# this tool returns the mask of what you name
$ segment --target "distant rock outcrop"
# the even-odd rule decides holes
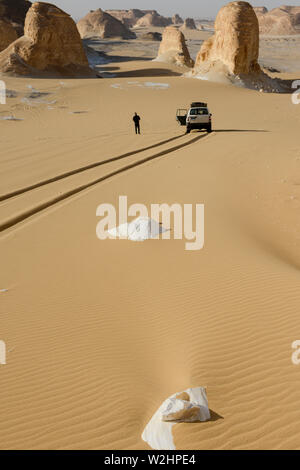
[[[263,7],[253,7],[254,10],[256,14],[264,14],[268,13],[268,9],[266,7],[262,6]]]
[[[190,29],[195,30],[197,29],[196,26],[194,19],[190,18],[187,18],[184,22],[183,28],[186,29]]]
[[[172,19],[168,18],[166,18],[160,15],[155,11],[148,13],[138,20],[135,26],[138,27],[165,27],[172,24]]]
[[[5,49],[13,42],[18,38],[17,30],[13,27],[12,23],[5,19],[0,19],[0,51],[4,50]]]
[[[217,16],[215,24],[215,35],[204,42],[197,57],[195,67],[195,71],[203,70],[207,71],[215,67],[221,68],[232,75],[256,73],[261,69],[258,64],[259,46],[259,33],[258,20],[252,7],[249,3],[241,1],[236,2],[232,2],[221,8]]]
[[[4,50],[7,47],[16,39],[24,34],[24,25],[26,14],[29,9],[31,5],[31,2],[24,0],[0,0],[0,51]]]
[[[106,12],[105,12],[100,9],[94,11],[90,11],[87,15],[78,22],[77,25],[79,32],[82,38],[96,37],[105,38],[109,38],[118,37],[124,39],[135,39],[136,35],[131,31],[120,21]]]
[[[0,18],[4,18],[10,22],[19,25],[24,26],[26,16],[27,12],[31,6],[31,2],[26,0],[0,0]]]
[[[265,35],[289,35],[300,34],[300,7],[286,6],[280,6],[282,7],[271,9],[273,10],[269,11],[264,7],[258,7],[254,8],[256,14],[258,18],[260,34]]]
[[[161,41],[162,39],[162,34],[157,32],[149,32],[147,33],[146,33],[141,36],[141,40],[156,41]]]
[[[92,72],[89,66],[83,47],[82,42],[75,23],[69,15],[55,6],[47,3],[37,2],[32,5],[27,14],[25,21],[24,36],[16,40],[6,49],[0,53],[0,71],[6,73],[18,75],[44,75],[91,76]]]
[[[166,62],[181,66],[194,67],[194,62],[191,58],[188,50],[186,45],[185,38],[182,32],[173,26],[168,26],[165,30],[163,34],[162,41],[159,50],[158,55],[156,60],[163,62]]]
[[[145,12],[141,10],[137,9],[131,9],[129,10],[105,10],[107,11],[105,12],[114,17],[123,23],[128,27],[132,27],[136,24],[139,19],[145,15]]]
[[[182,18],[177,14],[175,14],[172,18],[172,22],[174,25],[183,24],[184,22]]]

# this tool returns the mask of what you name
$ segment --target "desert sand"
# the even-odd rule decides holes
[[[104,79],[4,78],[9,92],[6,105],[0,105],[1,144],[0,237],[1,262],[0,281],[0,338],[7,344],[7,364],[0,367],[0,449],[150,449],[140,436],[147,423],[166,398],[187,388],[206,386],[212,420],[203,423],[175,425],[174,438],[177,449],[300,449],[300,369],[291,362],[291,344],[300,337],[299,247],[300,243],[299,135],[300,107],[291,103],[291,94],[270,94],[182,76],[182,68],[149,60],[155,56],[160,43],[149,44],[145,53],[139,40],[128,42],[107,42],[106,51],[113,61],[100,67],[106,74]],[[205,248],[197,252],[184,251],[184,241],[151,240],[141,243],[111,240],[99,241],[96,237],[96,207],[102,203],[118,204],[119,195],[127,195],[129,203],[205,204]],[[213,133],[197,132],[186,135],[175,119],[176,109],[186,107],[194,100],[206,100],[213,115]],[[135,136],[131,118],[136,110],[142,118],[142,136]],[[286,79],[299,79],[299,73],[295,70],[274,75]],[[201,42],[208,33],[192,31],[196,41]]]

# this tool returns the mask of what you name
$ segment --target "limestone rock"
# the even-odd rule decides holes
[[[142,439],[149,444],[150,447],[157,450],[176,450],[175,444],[173,439],[172,430],[175,425],[180,422],[204,422],[210,419],[210,412],[205,388],[199,386],[198,388],[188,389],[180,394],[176,394],[165,400],[153,416],[145,428],[142,435]]]
[[[13,27],[12,23],[5,19],[0,19],[0,51],[2,51],[5,49],[13,42],[18,38],[17,30]]]
[[[183,24],[184,22],[182,18],[177,14],[175,14],[172,18],[172,22],[174,25]]]
[[[161,44],[159,50],[157,60],[159,61],[171,63],[181,66],[193,67],[194,62],[191,58],[188,50],[186,44],[184,34],[174,26],[168,26],[164,31]]]
[[[32,75],[42,74],[44,75],[91,76],[92,72],[89,66],[83,47],[82,42],[75,23],[69,15],[62,10],[51,4],[42,2],[35,2],[28,11],[25,21],[24,36],[16,40],[6,49],[0,53],[0,71],[11,74]]]
[[[155,41],[161,41],[162,39],[162,34],[157,32],[148,32],[144,34],[141,37],[142,40]]]
[[[123,23],[128,27],[132,27],[136,24],[139,19],[145,15],[144,11],[137,9],[131,9],[129,10],[105,10],[107,11],[105,12],[114,17]]]
[[[268,13],[268,9],[266,7],[262,6],[263,7],[253,7],[254,10],[256,14],[264,14]]]
[[[135,39],[136,35],[131,31],[120,21],[116,18],[105,12],[100,9],[94,11],[90,11],[87,15],[78,22],[77,25],[79,32],[82,38],[96,37],[105,38],[109,38],[118,37],[124,39]]]
[[[31,2],[26,0],[0,0],[0,17],[5,19],[12,23],[24,26],[25,18],[28,11],[31,6]]]
[[[278,7],[280,8],[275,8],[270,11],[263,7],[253,8],[258,18],[260,34],[265,35],[289,35],[300,34],[300,7],[284,6]]]
[[[220,10],[217,16],[215,24],[215,35],[204,42],[197,57],[194,72],[207,71],[214,67],[234,75],[243,74],[260,73],[260,68],[258,64],[259,48],[259,29],[257,17],[251,5],[248,2],[239,1],[229,3]]]
[[[197,29],[196,26],[194,19],[190,18],[187,18],[184,22],[183,28],[186,29],[190,29],[195,30]]]
[[[4,50],[7,47],[19,37],[24,34],[24,26],[26,14],[31,5],[31,2],[24,0],[0,0],[0,51]]]
[[[201,407],[199,404],[192,401],[190,395],[186,392],[178,394],[173,397],[168,399],[165,403],[165,405],[161,412],[162,417],[162,421],[167,422],[191,422],[200,421],[202,417],[202,412]]]
[[[137,27],[165,27],[171,24],[172,24],[172,20],[170,18],[166,18],[160,15],[155,11],[154,12],[150,12],[145,15],[137,21],[136,26]]]

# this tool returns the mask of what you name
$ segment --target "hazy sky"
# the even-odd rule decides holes
[[[132,8],[147,9],[157,9],[162,15],[171,16],[175,13],[178,13],[184,17],[191,16],[197,18],[214,18],[219,8],[229,2],[222,0],[136,0],[48,0],[48,2],[55,4],[63,9],[77,19],[85,15],[90,10],[99,8],[106,9],[128,9]],[[300,0],[290,0],[288,3],[283,0],[252,0],[250,3],[254,6],[265,6],[270,9],[285,4],[290,4],[300,6]]]

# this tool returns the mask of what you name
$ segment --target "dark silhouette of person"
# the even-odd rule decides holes
[[[140,130],[140,122],[141,118],[140,117],[136,112],[133,118],[133,119],[135,126],[135,130],[136,134],[140,134],[141,133]]]

